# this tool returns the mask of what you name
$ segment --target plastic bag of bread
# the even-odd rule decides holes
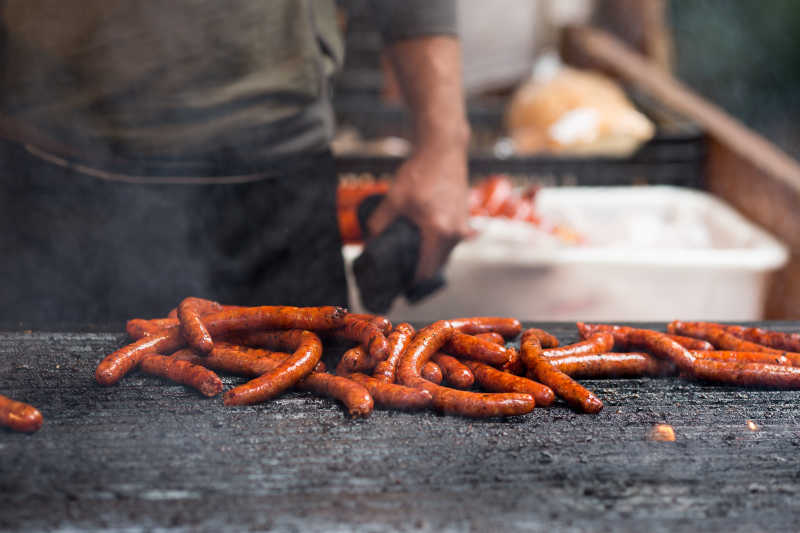
[[[647,117],[635,109],[620,87],[604,75],[594,72],[578,70],[562,66],[552,60],[538,64],[531,79],[516,90],[507,109],[506,121],[515,154],[526,154],[546,152],[561,154],[627,156],[654,135],[655,127]]]

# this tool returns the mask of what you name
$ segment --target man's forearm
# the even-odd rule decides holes
[[[426,36],[396,42],[388,48],[387,52],[398,79],[403,94],[411,110],[414,121],[414,141],[416,149],[456,149],[465,151],[469,140],[470,131],[466,117],[462,87],[461,54],[459,40],[450,36]]]

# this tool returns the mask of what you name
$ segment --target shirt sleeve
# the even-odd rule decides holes
[[[424,36],[437,35],[446,35],[457,36],[457,17],[455,0],[372,0],[371,4],[374,18],[385,43],[388,44],[401,40]]]

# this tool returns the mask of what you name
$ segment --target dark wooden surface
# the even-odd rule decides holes
[[[797,531],[800,523],[800,391],[748,390],[663,379],[586,381],[605,401],[605,409],[597,416],[576,414],[561,404],[512,419],[479,421],[424,413],[376,412],[366,420],[348,420],[339,404],[293,392],[269,404],[226,409],[219,398],[205,399],[193,391],[138,373],[107,389],[94,384],[93,371],[100,358],[124,342],[124,333],[0,332],[0,392],[40,407],[46,423],[40,432],[29,436],[0,429],[0,530],[320,531]],[[678,439],[674,442],[652,442],[646,436],[656,423],[671,423]],[[567,343],[577,337],[572,324],[546,326]],[[781,323],[782,329],[798,331],[798,324]],[[758,432],[747,429],[747,419],[759,424]],[[227,388],[240,379],[225,378]]]

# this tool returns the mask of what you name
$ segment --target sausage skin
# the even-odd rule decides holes
[[[212,397],[220,393],[223,387],[222,381],[213,371],[185,360],[157,354],[145,355],[140,364],[140,369],[146,373],[168,379],[175,382],[195,388],[207,397]]]
[[[676,374],[675,367],[670,363],[644,353],[629,352],[631,353],[611,353],[580,355],[570,355],[548,359],[549,363],[555,368],[574,379],[624,378],[647,377],[657,377]]]
[[[491,392],[510,392],[527,393],[534,397],[536,406],[543,407],[551,405],[555,399],[555,393],[547,386],[532,380],[507,373],[480,362],[465,360],[464,364],[469,367],[472,371],[479,386]]]
[[[455,331],[452,325],[447,321],[438,321],[418,332],[407,348],[401,359],[397,374],[398,381],[405,385],[428,390],[433,396],[433,407],[442,413],[471,417],[486,417],[519,415],[529,413],[535,406],[535,400],[531,395],[516,393],[482,394],[441,387],[423,379],[420,374],[423,365],[451,339]]]
[[[322,345],[319,337],[310,331],[300,330],[280,331],[280,346],[293,346],[295,350],[291,357],[272,370],[244,384],[227,391],[223,398],[225,405],[244,405],[262,402],[275,397],[296,384],[311,373],[322,357]]]
[[[448,385],[458,389],[470,389],[476,380],[471,370],[457,359],[441,352],[438,352],[432,356],[431,360],[440,367],[444,380]]]
[[[361,373],[353,373],[348,377],[366,388],[374,400],[375,404],[380,407],[392,409],[410,410],[425,409],[431,407],[433,398],[431,393],[427,390],[423,389],[409,387],[392,383],[388,383]]]
[[[0,426],[5,426],[15,431],[31,433],[39,430],[43,423],[43,418],[39,410],[32,406],[25,403],[13,400],[0,394]]]
[[[386,360],[378,363],[373,372],[373,377],[382,381],[390,383],[395,382],[396,372],[398,364],[407,346],[415,334],[415,329],[409,323],[400,323],[388,337],[389,345],[389,354]]]
[[[586,340],[557,348],[549,349],[544,349],[542,352],[543,357],[549,358],[554,357],[560,357],[570,355],[590,355],[608,352],[613,348],[615,343],[614,336],[610,333],[605,333],[601,332],[592,335]]]
[[[552,366],[542,355],[542,350],[537,333],[525,331],[522,336],[521,345],[521,356],[531,378],[549,387],[572,407],[582,412],[591,413],[598,413],[603,407],[602,401],[589,391],[562,372]]]

